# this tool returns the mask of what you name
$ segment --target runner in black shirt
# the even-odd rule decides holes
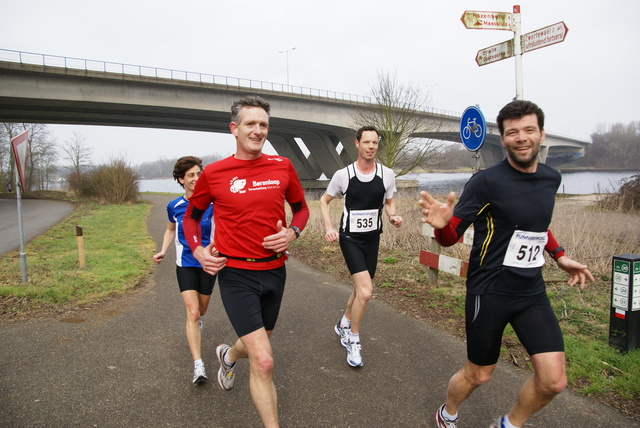
[[[503,330],[510,323],[531,357],[534,373],[521,387],[515,404],[508,413],[495,421],[491,427],[505,428],[522,427],[529,417],[547,404],[566,387],[565,357],[563,340],[559,325],[547,297],[541,271],[544,260],[544,250],[548,251],[559,267],[570,274],[569,285],[580,284],[580,290],[584,287],[586,278],[594,280],[587,267],[567,257],[549,230],[560,173],[538,162],[539,146],[544,140],[544,112],[531,102],[518,100],[507,104],[500,112],[497,119],[502,144],[507,152],[507,159],[475,175],[469,180],[457,205],[453,206],[455,194],[450,193],[445,203],[440,203],[426,192],[422,192],[423,221],[436,228],[436,239],[444,246],[454,245],[470,224],[474,225],[474,240],[470,257],[467,284],[466,311],[467,363],[450,379],[446,401],[435,414],[436,426],[440,428],[457,428],[458,406],[479,386],[489,381],[498,360]]]
[[[372,280],[376,271],[380,237],[384,217],[382,213],[384,207],[390,223],[396,227],[400,227],[404,219],[397,214],[393,195],[396,190],[395,183],[395,175],[391,169],[376,162],[375,158],[379,143],[379,133],[374,126],[364,126],[357,131],[355,143],[358,151],[358,157],[355,163],[336,171],[320,201],[323,223],[326,231],[325,238],[326,242],[334,242],[338,240],[346,263],[354,282],[354,289],[347,303],[344,315],[334,328],[347,352],[347,363],[352,367],[361,367],[363,363],[361,353],[360,328],[366,306],[372,294]],[[338,235],[331,222],[329,205],[333,198],[344,194],[344,207]]]

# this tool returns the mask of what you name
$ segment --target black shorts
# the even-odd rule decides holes
[[[211,275],[205,272],[202,268],[196,267],[182,267],[176,265],[176,273],[179,287],[181,292],[188,290],[194,290],[203,295],[211,295],[213,290],[216,277],[216,275]]]
[[[349,271],[351,275],[364,271],[368,271],[372,280],[376,272],[379,246],[380,238],[379,234],[355,236],[344,233],[340,233],[339,240],[341,250]]]
[[[276,324],[283,296],[286,277],[286,269],[284,265],[282,267],[269,270],[262,270],[258,271],[226,267],[219,272],[219,287],[223,304],[231,324],[239,337],[246,335],[263,327],[268,331],[273,330]]]
[[[530,355],[548,352],[564,352],[564,343],[560,327],[552,308],[545,292],[534,296],[509,296],[493,294],[483,295],[467,294],[465,311],[466,316],[467,354],[468,360],[477,365],[492,365],[498,362],[503,333],[507,324],[511,324],[520,341]]]

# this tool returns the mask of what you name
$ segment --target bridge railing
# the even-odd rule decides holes
[[[94,60],[0,49],[0,61],[14,62],[19,63],[91,71],[115,73],[145,77],[151,77],[223,85],[231,87],[258,89],[339,101],[366,104],[376,104],[376,100],[372,97],[314,88],[249,79],[195,72],[154,67]],[[460,113],[423,106],[417,106],[416,110],[444,116],[460,117]]]

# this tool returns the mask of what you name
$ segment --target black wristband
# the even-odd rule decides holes
[[[550,256],[554,258],[556,257],[554,257],[558,252],[563,251],[564,251],[564,248],[562,246],[558,246],[557,248],[552,251],[549,252]]]
[[[290,228],[295,232],[296,238],[296,239],[299,238],[301,232],[299,228],[296,226],[291,225],[291,226],[288,227]]]

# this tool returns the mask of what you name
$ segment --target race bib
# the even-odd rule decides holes
[[[503,265],[507,266],[523,268],[535,268],[543,266],[545,262],[544,257],[544,249],[547,242],[547,232],[533,232],[516,230],[513,234],[510,241],[504,258]]]
[[[367,232],[374,231],[378,229],[378,216],[379,212],[376,208],[372,210],[353,210],[349,211],[349,228],[350,232],[357,233]]]

